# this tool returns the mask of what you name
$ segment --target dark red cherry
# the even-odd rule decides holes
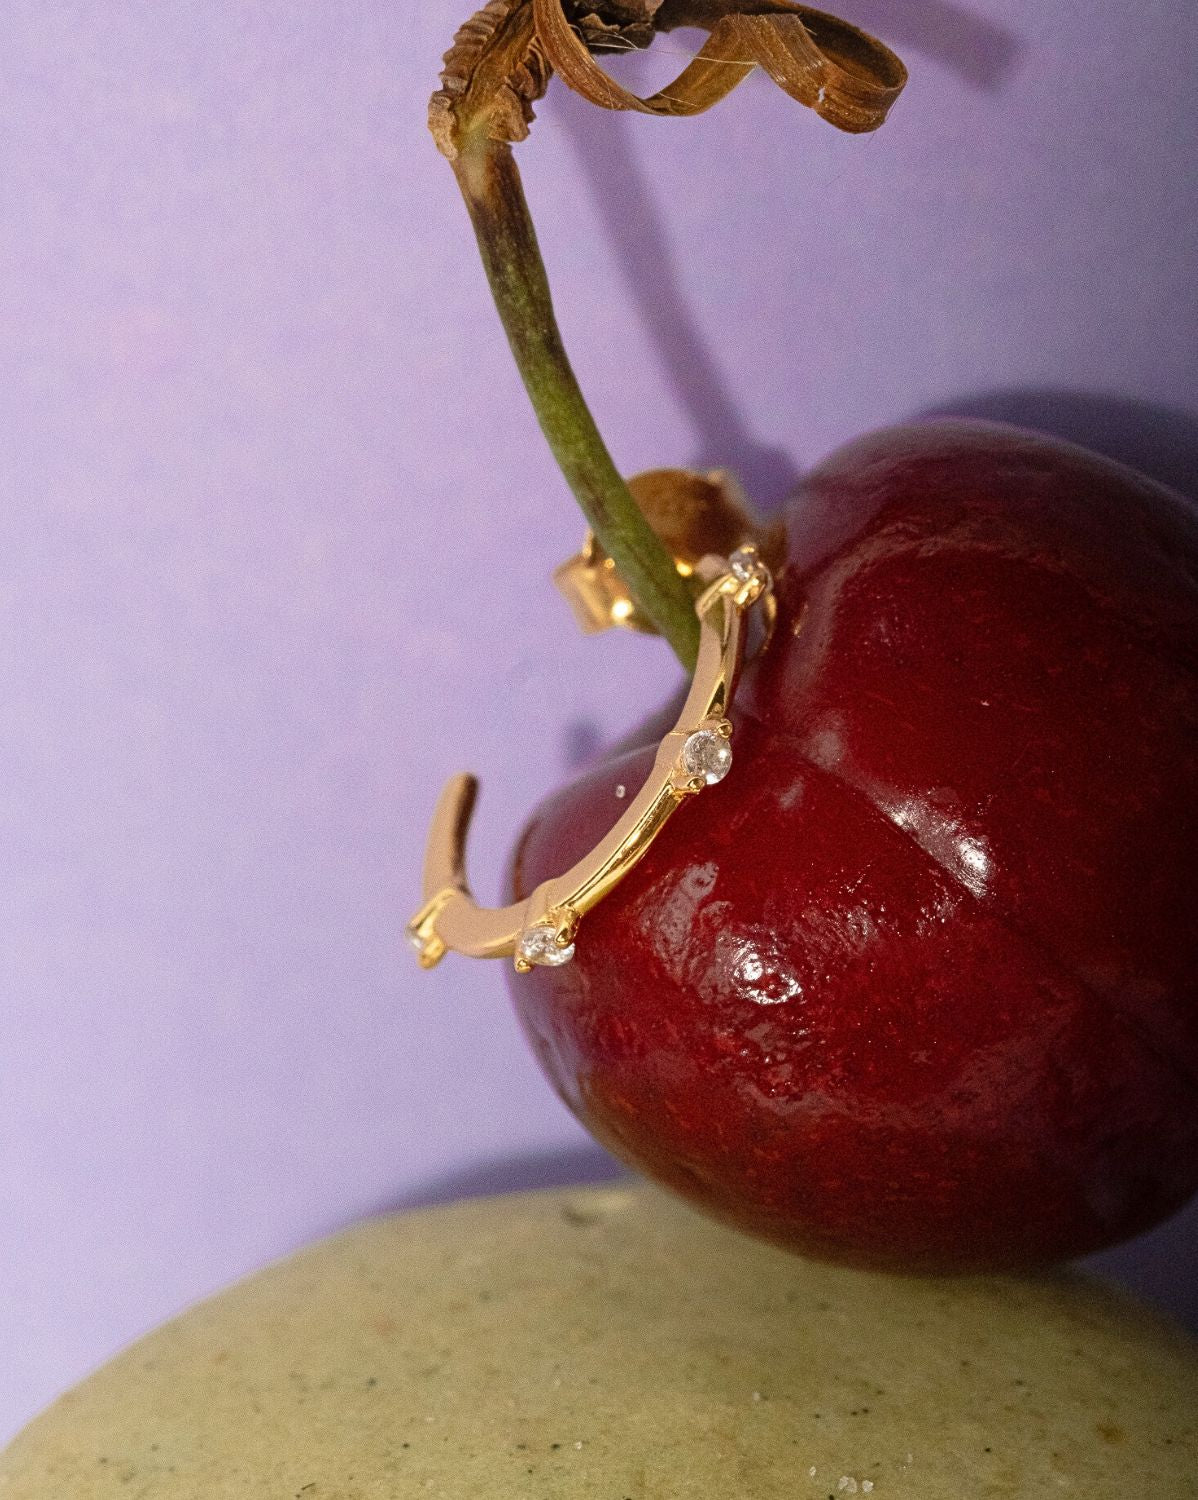
[[[778,579],[778,630],[739,688],[731,774],[683,806],[639,867],[582,925],[574,963],[510,978],[519,1015],[542,1066],[566,1103],[602,1142],[630,1163],[728,1222],[804,1253],[908,1271],[1013,1268],[1086,1253],[1149,1226],[1174,1210],[1198,1187],[1198,518],[1177,495],[1085,451],[998,426],[943,422],[888,431],[842,450],[805,481],[788,514],[789,559]],[[518,897],[589,849],[620,812],[615,789],[648,773],[651,747],[602,766],[540,807],[520,842],[512,879]]]

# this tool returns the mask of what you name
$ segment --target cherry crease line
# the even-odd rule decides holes
[[[913,831],[891,818],[866,790],[814,761],[792,733],[769,728],[756,716],[745,713],[741,716],[776,741],[780,739],[801,763],[815,773],[824,777],[870,810],[916,849],[992,920],[1048,962],[1064,977],[1074,983],[1101,1009],[1109,1011],[1136,1040],[1181,1078],[1187,1087],[1198,1094],[1198,1074],[1184,1061],[1179,1061],[1167,1050],[1168,1040],[1145,1031],[1138,1017],[1128,1013],[1115,997],[1099,989],[1076,973],[1064,959],[1052,951],[1038,935],[1026,929],[1008,912],[991,912],[977,893],[955,871],[921,843]]]

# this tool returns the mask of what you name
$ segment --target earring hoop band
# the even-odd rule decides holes
[[[700,643],[693,681],[677,723],[660,742],[651,773],[609,833],[568,871],[539,885],[525,900],[502,907],[481,907],[472,896],[466,874],[465,845],[478,790],[478,779],[465,773],[451,777],[440,796],[429,831],[423,870],[423,904],[407,926],[407,935],[424,968],[433,968],[448,950],[479,958],[511,957],[518,972],[566,963],[573,957],[580,921],[637,864],[683,801],[726,776],[732,760],[730,709],[744,655],[747,618],[754,603],[771,593],[772,580],[755,547],[746,544],[726,559],[705,556],[694,570],[706,585],[694,605],[700,626]]]

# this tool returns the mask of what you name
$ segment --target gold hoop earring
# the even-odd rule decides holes
[[[517,972],[571,961],[582,917],[617,886],[644,855],[682,801],[724,778],[732,764],[730,709],[744,655],[747,616],[756,602],[771,599],[772,579],[755,546],[739,547],[726,561],[713,555],[703,558],[694,571],[706,585],[694,604],[700,627],[700,645],[692,684],[677,723],[661,741],[649,777],[604,839],[565,873],[540,884],[526,900],[503,907],[481,907],[472,896],[466,874],[465,845],[478,790],[476,777],[458,774],[448,781],[438,802],[427,841],[423,873],[423,904],[406,929],[423,967],[432,968],[449,950],[480,958],[512,957]]]

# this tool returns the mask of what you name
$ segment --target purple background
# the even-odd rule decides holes
[[[513,1025],[498,969],[454,960],[421,977],[402,941],[430,805],[446,772],[469,763],[485,777],[476,868],[497,873],[506,842],[538,793],[660,697],[671,675],[663,647],[640,639],[576,639],[546,577],[581,531],[525,406],[491,310],[453,182],[424,133],[424,106],[444,47],[469,2],[6,0],[0,32],[0,1002],[0,1437],[122,1343],[193,1299],[315,1235],[385,1206],[608,1170],[541,1081]],[[843,13],[883,32],[911,63],[910,91],[879,137],[840,137],[758,78],[707,118],[687,125],[602,116],[555,92],[521,157],[578,370],[621,466],[728,461],[771,500],[798,470],[850,435],[933,408],[1013,415],[1113,451],[1193,490],[1197,466],[1192,76],[1198,11],[1170,0],[844,0]],[[1193,1214],[1105,1264],[1180,1308],[1198,1220]],[[642,85],[678,70],[683,37],[622,69]]]

